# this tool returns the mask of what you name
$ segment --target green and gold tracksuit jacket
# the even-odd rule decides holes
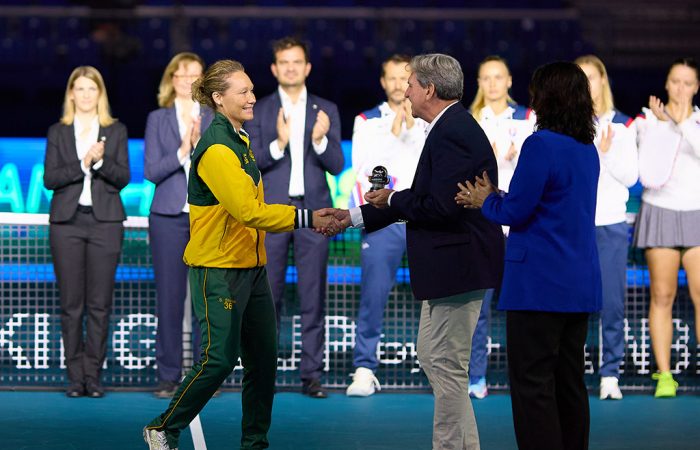
[[[204,132],[192,155],[188,189],[188,201],[190,205],[190,240],[186,247],[183,260],[187,265],[197,267],[236,268],[251,268],[265,265],[267,260],[264,244],[265,231],[280,232],[293,230],[299,221],[295,206],[276,204],[265,204],[262,179],[249,144],[248,136],[237,131],[222,113],[217,113],[209,128]]]

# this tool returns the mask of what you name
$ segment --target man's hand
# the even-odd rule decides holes
[[[396,114],[392,123],[391,132],[394,136],[398,137],[401,134],[402,124],[405,119],[405,111],[402,106]]]
[[[321,216],[329,215],[333,215],[339,225],[343,229],[340,231],[343,231],[349,227],[352,226],[352,222],[349,210],[343,209],[326,208],[318,211]]]
[[[323,111],[319,110],[317,114],[316,120],[313,127],[312,134],[312,139],[315,144],[319,145],[328,132],[330,128],[330,120],[327,114]]]
[[[402,104],[404,112],[404,115],[406,123],[406,127],[407,129],[411,129],[414,125],[415,124],[415,120],[412,114],[412,108],[410,100],[407,97],[403,102]]]
[[[343,231],[348,226],[345,226],[336,218],[337,210],[333,208],[324,208],[319,210],[313,211],[313,215],[312,218],[314,226],[314,231],[329,237],[331,237]],[[349,221],[349,212],[347,221]]]
[[[598,148],[600,152],[604,154],[608,152],[611,146],[614,135],[615,134],[610,123],[609,125],[608,123],[607,132],[603,129],[600,142]]]
[[[280,107],[277,118],[276,126],[277,130],[277,144],[279,149],[283,152],[287,145],[289,141],[290,132],[291,124],[291,117],[285,119],[283,107]]]
[[[387,189],[379,189],[381,190],[371,191],[366,193],[364,197],[366,201],[375,207],[381,209],[388,208],[389,206],[388,201],[389,197],[395,190]]]

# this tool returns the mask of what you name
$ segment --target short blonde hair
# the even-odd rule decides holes
[[[470,112],[477,122],[481,120],[481,111],[485,106],[485,96],[482,88],[479,85],[475,97],[470,106]],[[491,55],[482,60],[478,67],[477,78],[481,69],[487,62],[500,62],[505,66],[507,74],[510,76],[510,71],[507,63],[505,59],[496,55]],[[515,102],[508,93],[506,101],[510,104],[514,104]]]
[[[601,94],[601,98],[600,111],[596,111],[596,113],[604,114],[610,111],[614,108],[614,102],[606,69],[602,61],[596,55],[584,55],[575,59],[574,63],[580,66],[584,64],[590,65],[596,68],[600,75],[605,81]]]
[[[240,62],[233,60],[219,60],[210,66],[202,76],[192,84],[192,96],[193,100],[210,107],[214,111],[218,110],[212,96],[214,92],[224,93],[229,87],[227,78],[233,73],[238,72],[244,72],[244,67]]]
[[[76,80],[81,77],[87,78],[96,83],[99,92],[97,106],[97,113],[100,126],[106,127],[114,123],[116,120],[111,114],[108,98],[104,81],[100,73],[95,67],[89,66],[79,66],[73,70],[68,80],[65,93],[63,107],[63,114],[59,122],[65,125],[72,125],[75,117],[75,106],[74,101],[70,99],[70,95]]]
[[[173,106],[176,95],[173,85],[173,76],[182,63],[188,63],[195,62],[199,63],[204,72],[205,66],[203,59],[197,54],[189,52],[182,52],[175,55],[168,64],[165,69],[160,82],[158,96],[158,105],[164,108],[168,108]]]

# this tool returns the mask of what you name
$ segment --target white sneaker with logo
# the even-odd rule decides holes
[[[150,450],[177,450],[177,448],[172,448],[168,445],[166,436],[164,431],[158,431],[153,429],[143,428],[143,436],[145,441],[148,445]]]
[[[603,400],[608,399],[619,400],[623,398],[621,391],[618,384],[618,378],[610,376],[608,377],[601,377],[600,388],[600,399]]]
[[[373,395],[377,391],[381,390],[381,387],[372,370],[362,367],[358,367],[353,375],[353,382],[348,387],[346,391],[346,396],[357,397],[367,397]]]

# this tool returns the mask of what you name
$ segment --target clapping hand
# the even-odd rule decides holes
[[[486,198],[492,193],[498,192],[497,187],[493,185],[486,171],[484,171],[481,177],[476,176],[474,185],[466,179],[465,184],[458,183],[458,187],[460,190],[455,197],[456,204],[462,205],[466,208],[476,209],[481,208]]]
[[[83,160],[83,163],[86,168],[89,168],[103,159],[104,153],[105,141],[103,137],[100,141],[92,145],[86,154]]]
[[[195,148],[201,137],[201,125],[202,117],[203,116],[199,115],[193,119],[191,126],[190,139],[191,149]]]
[[[664,103],[658,98],[654,96],[649,96],[649,107],[658,120],[663,121],[668,121],[669,117],[666,111]]]
[[[317,114],[316,120],[313,127],[312,134],[312,139],[315,144],[319,145],[328,132],[330,128],[330,119],[326,113],[322,110],[319,110]]]
[[[289,141],[291,125],[291,115],[289,118],[285,118],[284,111],[282,107],[279,108],[276,125],[277,133],[277,141],[278,147],[280,151],[284,151]]]
[[[600,142],[598,148],[600,152],[604,154],[608,152],[611,146],[613,138],[615,134],[610,123],[609,125],[608,123],[607,132],[603,129]]]

